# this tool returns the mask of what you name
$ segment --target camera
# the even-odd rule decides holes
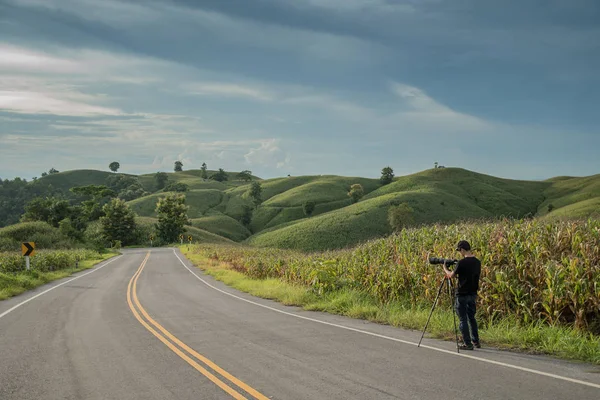
[[[456,259],[448,259],[436,257],[430,257],[429,259],[429,263],[432,264],[436,265],[437,264],[442,264],[446,263],[447,266],[450,266],[455,264],[459,261]]]

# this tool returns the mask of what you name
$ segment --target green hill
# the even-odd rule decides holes
[[[170,183],[185,183],[191,189],[185,194],[193,229],[201,229],[200,235],[212,234],[225,241],[245,242],[259,246],[288,247],[311,250],[329,249],[349,246],[391,233],[387,212],[393,204],[408,203],[414,211],[414,223],[423,224],[453,222],[466,219],[494,219],[506,217],[579,218],[599,215],[600,197],[600,175],[585,177],[562,176],[543,181],[530,181],[503,179],[458,168],[438,168],[395,178],[389,185],[383,185],[376,179],[327,175],[316,175],[268,179],[252,178],[262,184],[262,204],[254,210],[250,224],[246,226],[241,223],[245,208],[253,205],[248,195],[252,183],[237,179],[237,172],[227,172],[229,180],[222,182],[202,178],[199,170],[166,173]],[[0,194],[5,191],[4,199],[13,198],[23,185],[32,189],[28,196],[43,195],[47,187],[67,193],[74,186],[106,184],[107,178],[120,175],[109,172],[90,170],[73,170],[50,175],[29,183],[0,184]],[[167,193],[155,190],[155,173],[133,176],[149,194],[127,202],[141,218],[155,218],[156,201]],[[348,196],[350,186],[357,183],[363,186],[366,195],[355,205]],[[316,204],[311,217],[305,215],[303,206],[309,200]],[[3,209],[0,200],[0,214],[22,212],[22,206]],[[209,176],[217,171],[208,171]],[[19,221],[13,217],[10,221]]]
[[[38,179],[38,183],[50,184],[55,188],[59,189],[66,193],[69,192],[69,189],[76,186],[97,185],[104,185],[107,177],[114,173],[95,170],[71,170],[45,176]]]

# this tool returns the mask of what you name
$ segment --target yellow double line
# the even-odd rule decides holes
[[[149,252],[132,278],[129,283],[127,291],[127,302],[135,318],[150,332],[162,342],[170,349],[194,368],[234,398],[240,400],[248,400],[247,398],[195,361],[197,360],[207,366],[227,380],[231,383],[242,389],[256,399],[261,400],[268,400],[268,398],[227,372],[205,357],[201,355],[174,336],[161,325],[151,318],[139,302],[137,295],[137,281],[150,256]]]

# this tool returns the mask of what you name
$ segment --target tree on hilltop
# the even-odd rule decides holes
[[[394,175],[393,169],[388,166],[382,169],[382,174],[380,179],[380,183],[384,185],[386,185],[392,182]]]
[[[120,163],[115,161],[109,164],[109,167],[111,171],[116,173],[120,167]]]
[[[183,168],[183,163],[180,161],[175,161],[174,166],[174,170],[175,172],[179,172],[183,171],[182,166]]]
[[[252,172],[248,170],[243,170],[245,171],[241,171],[237,176],[237,178],[247,182],[252,180]]]
[[[219,168],[218,172],[214,173],[216,174],[211,175],[210,179],[212,179],[221,182],[226,181],[228,180],[228,176],[226,172],[221,168]]]
[[[201,178],[206,179],[208,179],[207,170],[207,165],[204,161],[201,167]]]

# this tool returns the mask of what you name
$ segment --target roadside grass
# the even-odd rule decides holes
[[[183,254],[204,272],[231,287],[255,296],[280,302],[285,305],[302,307],[304,310],[325,312],[413,330],[421,331],[426,323],[432,304],[423,304],[415,306],[403,301],[393,301],[384,304],[367,294],[350,289],[344,289],[320,295],[312,291],[307,286],[293,285],[274,278],[264,279],[253,279],[235,270],[228,264],[208,259],[203,256],[189,251],[184,247],[180,247]],[[509,318],[491,322],[478,318],[481,342],[483,346],[532,354],[543,354],[571,360],[582,361],[600,365],[600,337],[580,332],[573,328],[553,326],[540,323],[523,324]],[[453,312],[437,306],[432,316],[426,333],[426,337],[455,341]]]
[[[4,300],[53,281],[71,276],[73,274],[93,267],[99,263],[117,255],[117,253],[107,253],[101,255],[101,258],[81,261],[78,268],[71,268],[45,272],[36,270],[24,271],[16,273],[0,273],[0,300]]]

